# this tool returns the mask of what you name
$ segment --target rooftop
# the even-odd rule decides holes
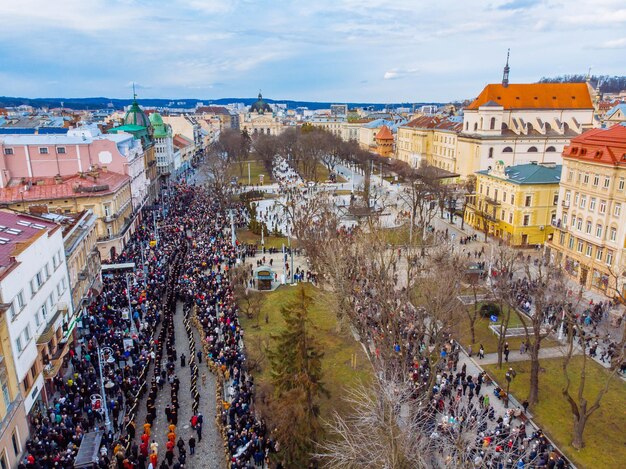
[[[27,214],[20,214],[12,211],[0,210],[0,272],[4,273],[6,269],[15,262],[10,258],[15,256],[43,233],[53,229],[57,226],[55,223]]]
[[[477,110],[480,106],[487,105],[491,102],[496,103],[507,109],[594,109],[589,87],[586,83],[535,83],[533,84],[510,84],[506,87],[501,84],[488,84],[480,94],[466,109],[471,110]]]
[[[606,129],[592,129],[587,131],[570,141],[570,145],[565,147],[563,154],[564,157],[600,164],[619,166],[626,166],[626,127],[622,124],[618,124]]]
[[[173,145],[178,148],[185,148],[189,146],[194,144],[194,142],[186,137],[180,134],[178,134],[174,136],[173,141]]]
[[[92,175],[85,174],[59,178],[23,178],[11,180],[8,187],[0,189],[0,203],[11,204],[26,202],[44,201],[57,199],[100,196],[117,192],[120,188],[129,182],[130,178],[126,175],[108,171],[96,173]]]
[[[504,169],[504,175],[492,170],[488,170],[478,171],[477,174],[485,175],[499,179],[505,179],[506,181],[521,185],[550,184],[558,185],[560,180],[562,167],[561,165],[553,165],[553,166],[531,163],[505,167]]]

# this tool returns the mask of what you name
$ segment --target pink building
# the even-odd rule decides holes
[[[69,131],[66,135],[0,135],[0,189],[9,186],[12,180],[24,178],[49,178],[57,176],[71,176],[97,169],[101,169],[130,176],[133,208],[138,209],[145,200],[148,192],[149,182],[145,174],[143,151],[140,140],[135,139],[131,134],[124,133],[103,135],[96,127],[83,127]]]

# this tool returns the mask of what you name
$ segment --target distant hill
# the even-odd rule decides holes
[[[591,75],[590,80],[591,85],[595,88],[600,84],[600,93],[617,93],[623,90],[626,90],[626,76]],[[577,74],[565,75],[554,77],[542,77],[539,81],[539,83],[568,83],[585,82],[587,77],[585,75]]]
[[[120,109],[131,104],[132,99],[112,99],[104,97],[76,98],[29,98],[0,96],[0,107],[13,107],[21,105],[28,105],[39,108],[44,107],[50,108],[63,106],[67,108],[78,110],[94,110],[107,108],[111,104],[114,109]],[[208,100],[191,98],[179,99],[137,99],[140,105],[149,107],[168,108],[193,108],[199,102],[209,105],[224,105],[234,103],[242,103],[248,106],[258,99],[254,98],[223,98]],[[430,104],[441,104],[439,103],[387,103],[389,104],[357,102],[349,103],[283,100],[263,99],[270,103],[286,104],[289,110],[301,107],[306,107],[312,110],[329,108],[331,104],[346,104],[350,107],[370,107],[374,110],[383,110],[387,108],[406,107],[410,108]]]

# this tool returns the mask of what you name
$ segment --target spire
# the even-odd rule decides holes
[[[509,61],[510,49],[508,49],[507,52],[507,57],[506,64],[504,68],[502,83],[503,87],[508,87],[509,81],[509,70],[510,72]]]
[[[135,90],[135,84],[133,81],[132,85],[133,91],[133,100],[136,101],[136,97],[137,97]]]
[[[261,100],[262,98],[262,96],[261,89],[259,90],[258,99]]]

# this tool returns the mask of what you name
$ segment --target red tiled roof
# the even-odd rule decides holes
[[[130,181],[129,176],[113,172],[100,172],[96,180],[90,176],[82,177],[78,175],[62,178],[62,182],[56,183],[55,178],[27,178],[12,180],[8,187],[0,189],[0,203],[12,204],[27,201],[55,200],[55,199],[99,196],[114,193]],[[102,190],[94,190],[99,188]]]
[[[475,110],[490,101],[500,104],[506,109],[594,109],[590,93],[589,86],[585,83],[535,83],[533,84],[510,84],[506,87],[501,84],[488,84],[480,94],[466,109]]]
[[[378,132],[375,137],[376,139],[381,140],[392,140],[394,139],[393,134],[390,130],[386,125],[383,125]]]
[[[596,163],[617,166],[626,166],[626,127],[619,124],[607,129],[595,129],[589,130],[571,140],[570,145],[565,147],[563,153],[563,157]]]
[[[179,134],[178,134],[173,137],[173,145],[176,147],[181,149],[193,145],[193,141],[192,141],[184,136]]]
[[[421,116],[411,121],[402,127],[407,127],[423,129],[432,129],[449,130],[457,132],[462,130],[462,123],[450,121],[449,119],[439,116]]]
[[[196,114],[208,113],[209,114],[220,114],[224,115],[229,114],[229,112],[227,108],[220,106],[201,106],[196,109]]]

